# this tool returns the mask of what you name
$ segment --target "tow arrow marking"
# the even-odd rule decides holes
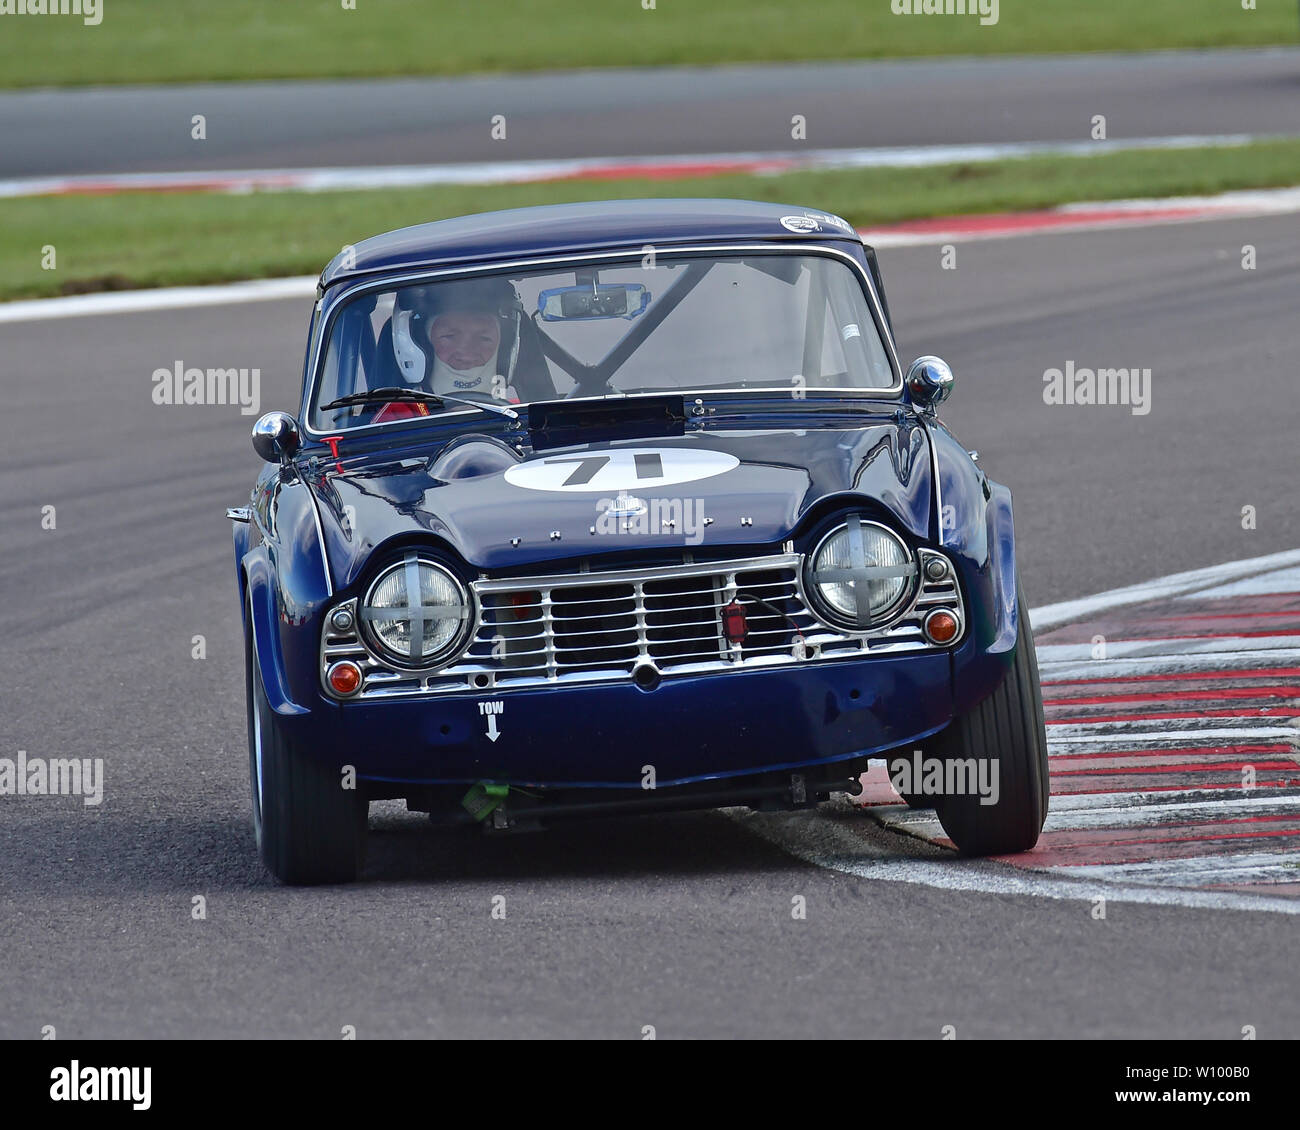
[[[479,703],[480,714],[487,716],[487,728],[486,735],[490,741],[496,742],[501,735],[497,725],[497,715],[503,713],[504,705],[501,700],[491,700]]]

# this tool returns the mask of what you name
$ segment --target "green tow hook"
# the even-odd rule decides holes
[[[506,799],[510,790],[510,785],[480,781],[471,787],[462,799],[461,804],[474,820],[481,822],[489,817]]]

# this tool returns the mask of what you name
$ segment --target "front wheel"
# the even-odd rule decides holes
[[[300,885],[351,882],[358,877],[363,863],[369,805],[356,787],[348,788],[341,770],[308,757],[287,738],[269,704],[251,639],[252,611],[251,602],[247,606],[246,675],[250,767],[254,829],[261,858],[272,875],[283,884]]]
[[[1049,775],[1044,716],[1038,669],[1029,618],[1023,592],[1018,589],[1019,625],[1014,662],[999,688],[965,715],[958,718],[938,737],[932,752],[949,767],[962,766],[966,789],[937,798],[937,813],[945,832],[963,854],[978,856],[1016,853],[1031,849],[1038,840],[1048,809]],[[973,782],[990,787],[969,787]]]

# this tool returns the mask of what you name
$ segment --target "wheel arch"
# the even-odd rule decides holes
[[[282,642],[280,637],[278,608],[280,603],[276,594],[276,582],[270,559],[264,545],[250,550],[241,561],[240,573],[241,603],[244,617],[251,611],[251,623],[245,623],[246,638],[251,644],[249,654],[257,664],[268,701],[277,714],[303,714],[308,712],[293,700],[289,692],[283,659]]]

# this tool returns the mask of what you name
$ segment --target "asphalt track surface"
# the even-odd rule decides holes
[[[1300,122],[1300,48],[1273,48],[1236,51],[663,68],[441,79],[338,80],[0,92],[0,177],[170,170],[421,164],[472,161],[715,153],[723,137],[732,151],[989,142],[1087,140],[1094,115],[1105,115],[1110,139],[1213,134],[1295,134]],[[507,121],[506,139],[491,138],[491,118],[500,113]],[[191,118],[205,115],[207,139],[191,140]],[[792,116],[806,118],[806,142],[792,141]]]
[[[260,367],[263,409],[292,406],[308,309],[297,301],[5,325],[0,377],[6,400],[0,475],[6,646],[0,654],[0,753],[105,759],[106,799],[95,808],[74,797],[0,799],[0,1036],[34,1038],[49,1024],[63,1037],[305,1037],[456,1036],[640,1038],[647,1024],[660,1036],[846,1036],[938,1038],[945,1024],[970,1037],[1237,1037],[1251,1024],[1261,1038],[1300,1037],[1300,1004],[1294,986],[1295,916],[1118,903],[1098,922],[1086,903],[873,881],[803,864],[716,812],[574,825],[542,835],[494,840],[443,835],[391,806],[373,814],[367,880],[351,888],[277,888],[256,861],[250,824],[239,617],[226,506],[243,502],[258,465],[246,438],[251,420],[231,407],[164,407],[151,404],[152,370],[174,364]],[[1297,524],[1294,349],[1300,247],[1294,216],[976,242],[958,247],[957,270],[942,271],[937,247],[891,249],[881,256],[904,355],[935,351],[952,361],[959,383],[945,417],[993,476],[1013,487],[1024,585],[1035,606],[1222,561],[1291,549]],[[1066,363],[1152,368],[1152,409],[1044,405],[1042,373]],[[862,842],[896,859],[944,862],[943,848],[867,827]],[[1259,270],[1240,269],[1245,243],[1258,247]],[[1257,506],[1258,529],[1242,530],[1241,506]],[[806,898],[807,920],[791,919],[793,896]],[[56,529],[40,528],[45,505],[56,506]],[[491,917],[494,895],[505,896],[506,920]],[[193,636],[205,636],[206,659],[192,659]]]

